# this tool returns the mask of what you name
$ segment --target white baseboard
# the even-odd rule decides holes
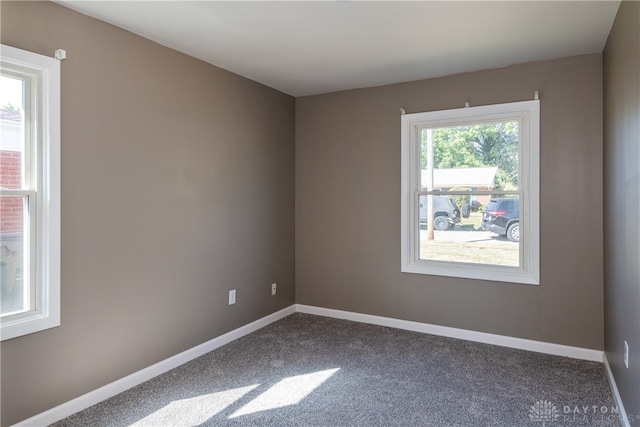
[[[31,427],[46,426],[65,418],[155,377],[240,338],[274,322],[295,313],[295,304],[257,320],[197,346],[113,382],[81,396],[14,425],[13,427]]]
[[[630,422],[626,412],[624,408],[622,400],[620,395],[607,357],[605,352],[603,356],[603,361],[606,368],[607,375],[611,389],[613,394],[614,400],[618,409],[618,413],[623,427],[630,427]]]
[[[378,316],[344,311],[306,305],[296,304],[296,312],[311,314],[354,321],[436,335],[519,349],[555,355],[591,361],[603,362],[603,351],[563,345],[505,336],[436,325]]]

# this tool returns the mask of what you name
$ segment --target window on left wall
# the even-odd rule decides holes
[[[0,338],[5,340],[40,331],[60,325],[60,64],[57,59],[3,45],[0,48],[0,285]]]

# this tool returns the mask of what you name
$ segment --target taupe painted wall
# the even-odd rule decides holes
[[[605,350],[627,413],[635,418],[633,425],[640,424],[640,105],[640,3],[635,1],[623,1],[619,9],[604,52],[604,99],[605,207]],[[630,356],[628,370],[623,363],[623,352],[625,339],[629,345]]]
[[[603,349],[602,138],[602,55],[594,54],[477,72],[416,82],[300,98],[296,99],[296,303],[313,305],[594,349]],[[537,286],[400,273],[400,107],[409,113],[462,107],[467,99],[472,106],[532,99],[535,90],[539,90],[541,101],[541,285]]]
[[[2,343],[2,426],[18,422],[294,303],[294,98],[52,3],[2,2],[1,43],[49,55],[57,48],[67,49],[68,57],[62,64],[62,326]],[[227,291],[236,288],[238,304],[227,306]],[[278,296],[270,297],[270,283],[278,281]]]
[[[294,103],[293,98],[52,3],[2,2],[1,39],[6,44],[46,54],[63,47],[70,56],[62,65],[62,327],[1,343],[2,426],[20,421],[288,305],[294,303],[294,129],[295,125],[296,302],[596,349],[603,349],[602,56],[597,54],[522,65],[410,83],[301,98]],[[400,106],[411,112],[461,107],[466,99],[476,105],[531,99],[535,89],[542,98],[541,237],[541,286],[534,286],[400,274]],[[238,288],[238,305],[226,306],[227,290]],[[278,297],[269,297],[269,283],[278,281]],[[624,300],[623,290],[611,294]],[[638,396],[631,387],[626,395]]]

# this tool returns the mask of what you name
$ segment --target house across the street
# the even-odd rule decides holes
[[[485,190],[490,191],[495,189],[495,178],[498,168],[496,167],[486,167],[482,168],[462,168],[440,169],[434,169],[434,190],[441,190],[464,189],[475,190]],[[486,205],[491,197],[490,195],[471,195],[471,201],[476,201],[482,205]],[[423,189],[427,189],[425,184],[428,182],[428,170],[423,168],[421,180],[423,184]]]

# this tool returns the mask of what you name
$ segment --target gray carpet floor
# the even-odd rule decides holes
[[[620,426],[619,418],[611,412],[615,406],[605,373],[603,364],[341,320],[296,313],[164,374],[59,422],[56,426],[259,426]]]

